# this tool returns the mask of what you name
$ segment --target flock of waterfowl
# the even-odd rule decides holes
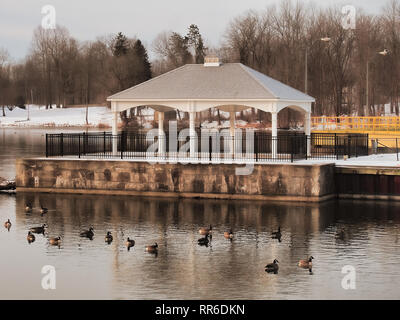
[[[208,246],[212,239],[212,224],[208,228],[204,227],[199,229],[199,234],[204,236],[198,239],[198,245],[203,246]],[[44,235],[48,225],[44,224],[41,226],[31,227],[29,231],[28,230],[27,240],[29,244],[35,242],[35,237],[34,233]],[[274,259],[272,263],[267,264],[265,267],[265,272],[277,274],[279,269],[278,260]],[[306,259],[299,260],[298,265],[300,267],[308,269],[311,274],[312,270],[312,260],[315,259],[311,256]],[[92,240],[94,236],[94,230],[92,226],[87,230],[80,231],[80,236]],[[49,244],[51,245],[60,247],[61,243],[61,236],[49,238]],[[157,254],[158,252],[158,244],[156,243],[153,245],[149,245],[145,247],[146,252]],[[277,232],[272,232],[272,238],[281,242],[282,235],[280,225]],[[125,245],[128,251],[135,245],[135,240],[131,239],[128,236]],[[234,235],[232,229],[224,232],[224,237],[232,242]],[[105,236],[105,242],[110,245],[113,240],[113,236],[109,230]],[[12,225],[10,218],[4,223],[4,227],[9,231]],[[39,210],[42,216],[49,211],[49,210],[41,205]],[[27,213],[31,213],[33,209],[31,205],[27,203],[25,210]]]

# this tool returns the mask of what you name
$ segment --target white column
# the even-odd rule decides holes
[[[189,114],[189,125],[190,143],[190,158],[195,158],[195,157],[196,149],[195,151],[196,145],[196,141],[195,122],[195,117],[196,113],[194,111],[190,111]]]
[[[275,158],[276,158],[277,154],[277,135],[278,137],[277,130],[277,112],[273,112],[271,113],[272,117],[272,126],[271,130],[272,136],[272,157]]]
[[[118,113],[117,111],[113,111],[112,130],[113,139],[112,140],[112,151],[113,155],[117,155],[118,151],[117,147],[118,145],[118,140],[116,136],[118,135]]]
[[[232,158],[234,157],[234,153],[235,151],[234,149],[235,145],[234,141],[235,137],[235,113],[234,111],[230,111],[230,135],[231,139],[230,144],[230,150]]]
[[[158,112],[158,135],[159,142],[158,151],[160,156],[162,156],[165,152],[165,147],[166,143],[165,138],[165,134],[163,128],[164,116],[164,112]]]
[[[311,112],[306,112],[305,115],[304,126],[305,134],[307,137],[307,156],[310,156],[311,154]]]

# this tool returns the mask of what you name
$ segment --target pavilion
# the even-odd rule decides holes
[[[316,99],[283,83],[254,70],[240,63],[221,63],[217,57],[207,57],[204,64],[188,64],[113,95],[106,99],[111,102],[111,110],[113,114],[112,131],[113,136],[118,134],[118,114],[123,111],[140,106],[148,106],[158,112],[159,133],[163,133],[163,126],[164,112],[176,110],[189,113],[189,131],[191,137],[195,135],[195,123],[196,113],[212,108],[217,108],[230,114],[230,132],[233,137],[235,133],[235,113],[249,108],[253,108],[271,113],[272,123],[271,133],[273,138],[278,136],[278,113],[285,108],[297,110],[304,114],[304,127],[305,135],[309,136],[311,132],[311,105]],[[190,138],[190,153],[194,148],[194,141]],[[277,152],[276,145],[272,147],[273,157]],[[113,145],[113,152],[117,152],[117,144],[116,141]],[[307,154],[310,154],[310,145],[308,141],[307,146]]]

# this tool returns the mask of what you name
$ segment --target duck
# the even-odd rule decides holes
[[[275,260],[271,263],[266,265],[265,267],[265,271],[269,273],[273,273],[272,272],[276,274],[277,273],[279,269],[279,264],[278,266],[279,261],[277,259],[273,259]]]
[[[47,226],[48,225],[44,224],[43,225],[38,227],[34,227],[30,228],[30,230],[33,234],[34,233],[40,234],[40,233],[44,234],[45,230],[45,229]]]
[[[87,230],[85,230],[80,233],[81,238],[82,237],[86,237],[92,240],[93,236],[94,236],[94,232],[92,231],[94,231],[93,227],[91,227]]]
[[[105,237],[105,243],[106,241],[109,245],[113,240],[113,236],[112,236],[110,231],[108,231]]]
[[[341,230],[337,232],[335,236],[337,239],[344,240],[346,235],[345,236],[345,231],[346,230],[342,229]]]
[[[61,238],[60,236],[55,238],[50,238],[49,241],[50,245],[59,246],[61,243]]]
[[[128,237],[125,243],[126,246],[128,250],[129,251],[131,247],[133,247],[135,245],[135,241],[132,239],[131,239]]]
[[[32,206],[28,203],[27,203],[25,208],[25,212],[28,213],[30,213],[32,210]]]
[[[298,266],[304,268],[308,268],[311,273],[312,267],[312,260],[315,258],[312,256],[311,255],[308,259],[300,260],[298,264]]]
[[[9,219],[4,223],[4,227],[8,229],[9,230],[10,229],[12,224],[11,223],[10,219]]]
[[[198,239],[198,244],[202,246],[208,246],[209,243],[211,239],[209,241],[209,235],[207,234],[206,233],[205,237]]]
[[[30,231],[29,231],[27,236],[27,240],[29,244],[34,242],[35,241],[35,237],[33,233]]]
[[[204,235],[206,235],[212,232],[212,225],[210,224],[209,228],[205,228],[203,227],[199,229],[199,234]]]
[[[44,214],[48,212],[48,209],[44,207],[41,205],[40,213],[43,215]]]
[[[156,243],[153,245],[146,246],[146,251],[150,253],[157,253],[158,249],[158,244]]]
[[[280,239],[282,235],[281,232],[281,228],[279,225],[278,230],[277,232],[272,232],[272,238],[275,239]]]
[[[232,239],[233,237],[233,232],[231,228],[229,231],[230,232],[226,231],[224,233],[224,237],[227,239]]]

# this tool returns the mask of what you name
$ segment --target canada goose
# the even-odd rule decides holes
[[[25,208],[25,212],[30,213],[32,210],[32,206],[28,203],[27,203]]]
[[[224,232],[224,237],[227,239],[232,239],[233,237],[233,232],[231,228],[229,232],[228,231]]]
[[[105,243],[106,241],[109,245],[113,240],[113,236],[112,236],[110,231],[108,231],[106,236],[105,237]]]
[[[209,228],[205,228],[203,227],[199,229],[199,233],[202,235],[206,235],[212,232],[212,226],[211,224]]]
[[[43,225],[38,227],[34,227],[30,228],[30,231],[34,233],[40,234],[40,233],[44,234],[45,230],[45,229],[47,226],[48,225],[44,224]]]
[[[298,266],[304,268],[308,268],[311,273],[312,267],[312,260],[314,259],[313,256],[310,256],[308,259],[300,260],[298,264]]]
[[[49,241],[50,245],[59,246],[61,243],[61,238],[60,236],[56,238],[50,238]]]
[[[83,237],[89,238],[91,241],[94,235],[94,231],[93,233],[94,230],[93,227],[91,227],[87,230],[85,230],[80,233],[80,236]]]
[[[35,240],[35,236],[31,233],[33,232],[29,231],[27,236],[27,240],[29,244],[34,242]]]
[[[276,259],[273,259],[275,260],[271,263],[266,265],[265,267],[265,271],[269,273],[273,273],[272,272],[276,274],[278,272],[279,268],[278,262],[280,262]]]
[[[128,237],[125,243],[126,246],[128,250],[129,251],[131,247],[133,247],[135,245],[135,241],[132,239],[131,239]]]
[[[208,246],[209,243],[211,239],[209,241],[209,234],[206,234],[205,237],[198,239],[198,244],[202,246]]]
[[[153,245],[146,246],[146,251],[150,253],[157,253],[158,249],[158,244],[156,243]]]
[[[42,215],[48,212],[48,209],[42,206],[41,207],[40,212]]]
[[[272,238],[277,239],[281,238],[281,228],[279,225],[278,230],[277,232],[272,232]]]
[[[12,224],[11,223],[9,218],[4,224],[4,227],[8,229],[9,230],[10,229]]]
[[[345,233],[344,229],[341,229],[341,230],[337,232],[335,236],[337,239],[344,240],[345,238]]]

